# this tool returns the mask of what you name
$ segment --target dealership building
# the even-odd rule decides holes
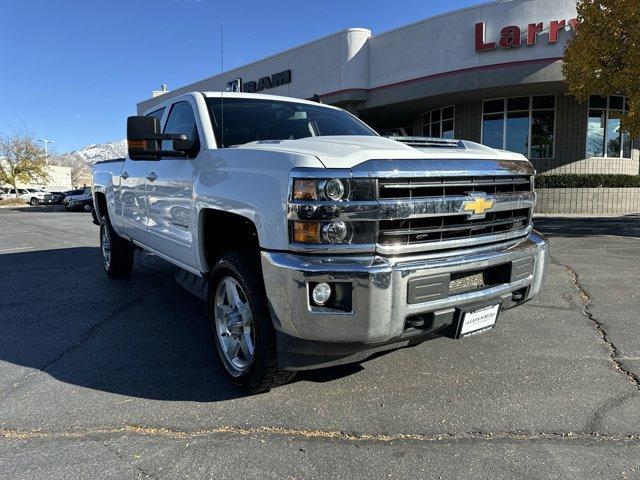
[[[480,5],[422,20],[384,33],[375,33],[365,28],[350,28],[229,71],[162,94],[137,104],[140,114],[168,97],[193,90],[241,90],[310,99],[318,95],[322,102],[346,108],[382,133],[465,139],[521,153],[528,157],[540,173],[639,173],[638,153],[631,138],[620,130],[620,117],[626,108],[626,99],[620,95],[601,97],[595,92],[588,102],[580,103],[568,95],[562,72],[563,50],[577,29],[575,0],[505,0]]]

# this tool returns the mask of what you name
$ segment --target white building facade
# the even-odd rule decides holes
[[[621,94],[605,98],[594,94],[587,103],[580,104],[568,95],[562,72],[562,59],[565,46],[577,29],[575,0],[508,0],[483,4],[420,21],[377,35],[364,28],[350,28],[227,72],[213,76],[139,103],[137,112],[142,113],[170,96],[194,90],[211,91],[224,89],[261,92],[309,99],[319,96],[322,102],[340,106],[354,113],[380,132],[466,139],[494,147],[520,152],[527,156],[540,173],[639,173],[638,154],[630,137],[620,130],[619,116],[626,110],[626,100]]]

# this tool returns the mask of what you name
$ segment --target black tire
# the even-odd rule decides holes
[[[37,198],[33,197],[34,198],[31,198],[29,203],[30,203],[31,206],[38,206],[39,204],[39,200]]]
[[[267,304],[267,300],[259,260],[255,252],[230,252],[219,258],[210,276],[208,299],[209,311],[209,321],[214,344],[221,364],[225,373],[231,384],[244,392],[254,394],[268,391],[272,388],[286,383],[293,379],[295,372],[278,369],[276,335]],[[251,310],[252,322],[252,330],[254,334],[254,352],[252,361],[245,371],[239,372],[229,365],[221,346],[215,319],[216,299],[216,293],[219,283],[228,276],[236,280],[242,289],[247,302]]]
[[[134,256],[133,258],[134,248],[131,243],[121,237],[116,233],[111,225],[109,218],[106,215],[102,217],[100,224],[100,244],[102,264],[108,276],[120,278],[129,276],[133,267]],[[109,241],[108,250],[108,256],[105,250],[105,240]]]

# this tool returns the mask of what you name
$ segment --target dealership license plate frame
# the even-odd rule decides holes
[[[471,306],[460,311],[458,317],[458,322],[456,332],[456,338],[460,339],[489,331],[495,328],[501,309],[503,303],[499,300],[479,305]],[[465,322],[474,322],[475,318],[478,318],[477,322],[478,326],[465,331]],[[490,316],[484,320],[481,319],[485,314]]]

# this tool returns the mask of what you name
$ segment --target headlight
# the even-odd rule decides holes
[[[338,245],[361,244],[369,244],[374,243],[375,229],[375,222],[365,221],[353,221],[334,220],[325,222],[311,221],[290,221],[291,243],[310,245]]]
[[[344,184],[340,179],[331,179],[326,182],[324,188],[325,196],[329,199],[333,201],[337,201],[341,200],[345,197],[347,192]]]
[[[351,239],[347,237],[349,237],[350,224],[349,225],[343,221],[333,221],[326,224],[323,229],[323,234],[324,240],[332,244],[338,244],[347,242]]]
[[[376,198],[376,180],[368,178],[347,178],[350,172],[343,170],[319,170],[317,178],[293,177],[288,208],[290,242],[304,248],[316,246],[349,246],[351,250],[358,245],[370,247],[375,243],[375,230],[378,213]]]
[[[291,197],[293,201],[320,201],[339,202],[348,200],[355,201],[375,200],[374,183],[369,179],[349,179],[331,178],[327,179],[319,178],[312,179],[306,178],[294,178],[293,183],[293,189]]]

